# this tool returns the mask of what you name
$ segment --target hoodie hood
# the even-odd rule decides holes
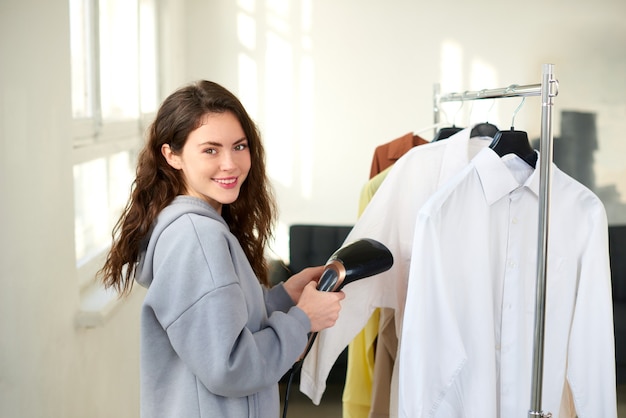
[[[183,215],[190,214],[195,214],[211,218],[221,223],[227,228],[229,228],[224,220],[210,204],[203,200],[195,197],[187,196],[177,196],[168,206],[161,211],[148,234],[141,243],[140,254],[137,266],[136,282],[142,286],[148,288],[153,280],[153,260],[155,247],[161,234],[166,228]]]

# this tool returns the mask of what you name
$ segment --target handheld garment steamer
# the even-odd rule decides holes
[[[341,290],[345,286],[357,280],[381,273],[390,269],[393,264],[393,257],[388,248],[378,241],[366,237],[344,246],[333,253],[326,263],[325,268],[318,282],[317,289],[321,291],[333,292]],[[300,370],[303,360],[310,350],[317,335],[316,331],[310,334],[306,349],[290,371],[282,417],[286,418],[289,393],[293,376]]]

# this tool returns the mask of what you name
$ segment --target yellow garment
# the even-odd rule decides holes
[[[373,380],[376,339],[378,333],[379,323],[379,309],[376,309],[363,329],[349,344],[348,349],[346,380],[342,397],[342,418],[367,418],[369,414],[371,405],[371,396]]]
[[[376,309],[363,329],[348,345],[348,358],[346,376],[346,380],[342,397],[343,405],[343,418],[368,418],[371,406],[376,340],[379,329],[380,310]],[[359,203],[359,218],[392,167],[388,167],[368,181],[361,191]]]
[[[360,217],[367,206],[371,200],[375,193],[382,183],[391,169],[392,165],[373,177],[365,184],[361,191],[359,203],[359,208],[358,217]]]
[[[390,418],[390,410],[397,410],[397,407],[392,408],[391,389],[393,382],[392,378],[398,345],[398,341],[395,329],[395,309],[391,308],[380,308],[378,336],[377,337],[374,364],[374,370],[371,397],[371,404],[368,418]]]

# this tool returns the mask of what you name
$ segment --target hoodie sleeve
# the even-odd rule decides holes
[[[220,396],[236,397],[249,395],[277,382],[290,368],[305,348],[310,323],[305,313],[293,305],[287,312],[275,311],[268,315],[264,293],[241,248],[224,226],[210,219],[199,216],[184,215],[163,231],[156,246],[154,256],[154,277],[147,300],[168,337],[174,351],[209,391]]]
[[[271,288],[272,289],[263,288],[265,296],[266,305],[268,312],[281,311],[286,312],[295,305],[293,301],[284,288],[283,283],[279,283]]]

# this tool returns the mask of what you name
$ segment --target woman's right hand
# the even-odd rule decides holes
[[[341,307],[340,301],[345,298],[345,294],[341,291],[337,292],[326,292],[318,291],[316,287],[318,283],[311,281],[305,286],[297,306],[305,312],[309,318],[311,323],[311,332],[317,332],[334,325],[338,318]]]

